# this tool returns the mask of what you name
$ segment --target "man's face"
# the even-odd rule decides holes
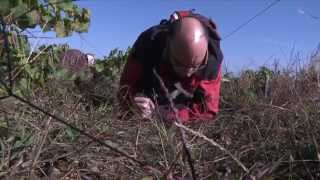
[[[177,74],[179,76],[183,78],[192,76],[195,73],[199,70],[204,68],[206,66],[208,57],[208,51],[203,58],[202,62],[196,64],[192,64],[188,65],[184,62],[186,62],[184,59],[180,59],[174,56],[174,53],[169,53],[169,60],[174,70]]]

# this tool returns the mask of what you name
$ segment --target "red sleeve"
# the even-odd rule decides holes
[[[137,61],[138,60],[130,55],[125,65],[121,75],[120,81],[120,85],[119,90],[118,97],[120,101],[121,105],[129,105],[127,104],[131,102],[132,95],[136,94],[138,89],[138,81],[140,80],[142,73],[142,69],[141,64]]]
[[[195,103],[190,107],[185,107],[181,108],[178,110],[178,114],[182,122],[187,123],[197,121],[206,121],[214,119],[215,115],[217,114],[219,110],[220,88],[221,80],[222,76],[221,74],[221,70],[219,70],[219,73],[217,78],[213,80],[202,80],[198,88],[200,88],[204,93],[204,102],[202,103]],[[173,118],[173,114],[169,113],[168,116],[169,119]]]

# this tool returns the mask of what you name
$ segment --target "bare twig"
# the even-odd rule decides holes
[[[7,162],[7,166],[9,169],[11,165],[12,151],[12,145],[11,144],[7,145],[9,146],[8,149],[8,156],[7,160],[8,158]]]
[[[165,162],[166,167],[168,167],[168,160],[167,155],[165,149],[164,141],[163,138],[164,140],[163,136],[166,136],[167,138],[167,134],[164,133],[166,133],[165,129],[164,129],[161,127],[159,127],[164,125],[162,124],[158,125],[160,124],[156,121],[154,121],[153,124],[157,129],[159,139],[160,139],[162,151],[163,153],[163,158]]]
[[[42,150],[44,144],[47,138],[47,136],[49,132],[51,119],[52,119],[50,116],[46,124],[47,127],[46,128],[44,131],[44,134],[41,140],[40,145],[32,161],[32,165],[30,167],[30,172],[33,173],[33,170],[39,157]]]
[[[221,151],[223,151],[231,157],[246,173],[249,173],[248,167],[247,169],[243,164],[243,163],[239,162],[241,161],[239,160],[230,152],[222,146],[217,143],[211,139],[204,135],[189,128],[185,126],[180,123],[175,122],[175,125],[201,138],[202,138],[214,146],[218,147]]]
[[[79,148],[74,151],[67,153],[57,157],[51,158],[50,157],[50,161],[55,161],[59,159],[67,157],[75,154],[79,154],[91,144],[94,142],[96,142],[92,140],[83,145]],[[101,132],[99,134],[95,135],[96,138],[100,137],[105,131]],[[45,160],[44,162],[46,162]]]
[[[0,97],[0,101],[10,97],[12,97],[8,95],[6,96],[2,96]]]
[[[140,133],[141,129],[140,131],[141,127],[141,122],[140,120],[139,125],[137,132],[135,143],[135,157],[137,155],[139,140]]]
[[[186,144],[187,144],[186,136],[184,130],[178,126],[179,131],[181,135],[181,139],[184,151],[185,151],[187,158],[187,159],[190,169],[193,180],[196,180],[196,175],[191,154]],[[164,83],[162,79],[158,73],[157,73],[155,69],[153,69],[153,72],[156,77],[158,80],[162,89],[165,91],[167,99],[169,100],[170,106],[172,109],[174,113],[175,117],[176,124],[181,124],[181,120],[178,114],[178,110],[176,109],[172,99],[169,92]]]
[[[109,148],[110,150],[114,151],[123,156],[131,160],[136,163],[142,167],[143,167],[147,166],[141,161],[140,161],[129,155],[125,152],[124,151],[117,148],[106,143],[92,135],[88,134],[87,132],[72,125],[67,122],[61,118],[45,110],[26,100],[14,94],[11,95],[16,98],[18,100],[41,112],[46,115],[50,116],[51,117],[57,121],[63,124],[84,135],[92,140],[93,140],[101,145],[102,145]]]
[[[169,166],[169,167],[165,174],[166,176],[175,168],[177,164],[177,160],[181,153],[181,150],[179,150],[176,156]]]

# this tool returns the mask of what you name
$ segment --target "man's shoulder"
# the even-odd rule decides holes
[[[149,59],[150,57],[159,56],[161,55],[164,49],[165,45],[165,41],[167,34],[161,29],[161,25],[156,25],[147,29],[140,34],[134,44],[132,48],[132,55],[138,59],[142,60],[145,59]]]
[[[150,27],[141,33],[140,34],[137,39],[135,45],[137,42],[150,43],[161,43],[161,41],[163,41],[167,34],[163,26],[165,25],[158,24],[160,25],[155,25]]]
[[[210,53],[208,57],[208,59],[206,67],[199,72],[199,74],[202,80],[216,80],[218,77],[219,73],[221,70],[222,58],[224,57],[220,56],[216,56],[216,54],[214,53]]]

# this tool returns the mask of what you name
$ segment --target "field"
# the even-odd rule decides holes
[[[292,51],[289,65],[280,65],[281,59],[269,66],[262,66],[257,69],[244,69],[236,75],[224,68],[219,113],[212,121],[191,124],[167,123],[158,118],[157,113],[150,119],[142,119],[139,112],[133,113],[121,110],[117,97],[119,79],[130,50],[113,49],[109,55],[97,60],[94,64],[88,65],[82,72],[71,72],[60,66],[62,54],[72,48],[67,44],[32,44],[30,39],[37,40],[48,37],[34,37],[33,30],[44,32],[54,32],[58,38],[70,36],[74,33],[87,32],[90,25],[91,13],[89,9],[79,7],[73,0],[31,0],[1,0],[0,13],[0,179],[81,179],[154,180],[158,179],[175,180],[195,179],[200,180],[283,180],[320,179],[320,48],[306,57]],[[276,1],[240,27],[243,27],[280,1]]]
[[[78,80],[60,79],[50,75],[42,87],[38,87],[21,94],[29,105],[11,96],[0,101],[0,118],[1,150],[0,177],[11,179],[36,179],[40,178],[49,179],[139,179],[147,180],[154,179],[177,179],[182,178],[191,179],[189,165],[186,159],[186,155],[182,148],[181,136],[176,125],[164,123],[155,117],[151,120],[144,120],[140,118],[138,113],[132,116],[124,116],[124,112],[119,111],[119,107],[116,96],[119,77],[123,64],[116,65],[115,62],[125,62],[126,54],[120,53],[108,57],[112,59],[103,64],[104,69],[96,79]],[[292,68],[281,69],[276,66],[268,68],[264,66],[257,70],[243,70],[238,77],[226,72],[222,84],[220,110],[219,114],[213,121],[183,126],[187,141],[186,147],[190,150],[197,179],[318,179],[320,175],[319,166],[320,115],[319,82],[317,73],[312,66],[305,65],[292,72]],[[72,128],[61,124],[59,120],[65,121],[69,124],[83,130],[88,134],[99,140],[100,144]],[[51,117],[30,106],[30,103],[55,116]]]

